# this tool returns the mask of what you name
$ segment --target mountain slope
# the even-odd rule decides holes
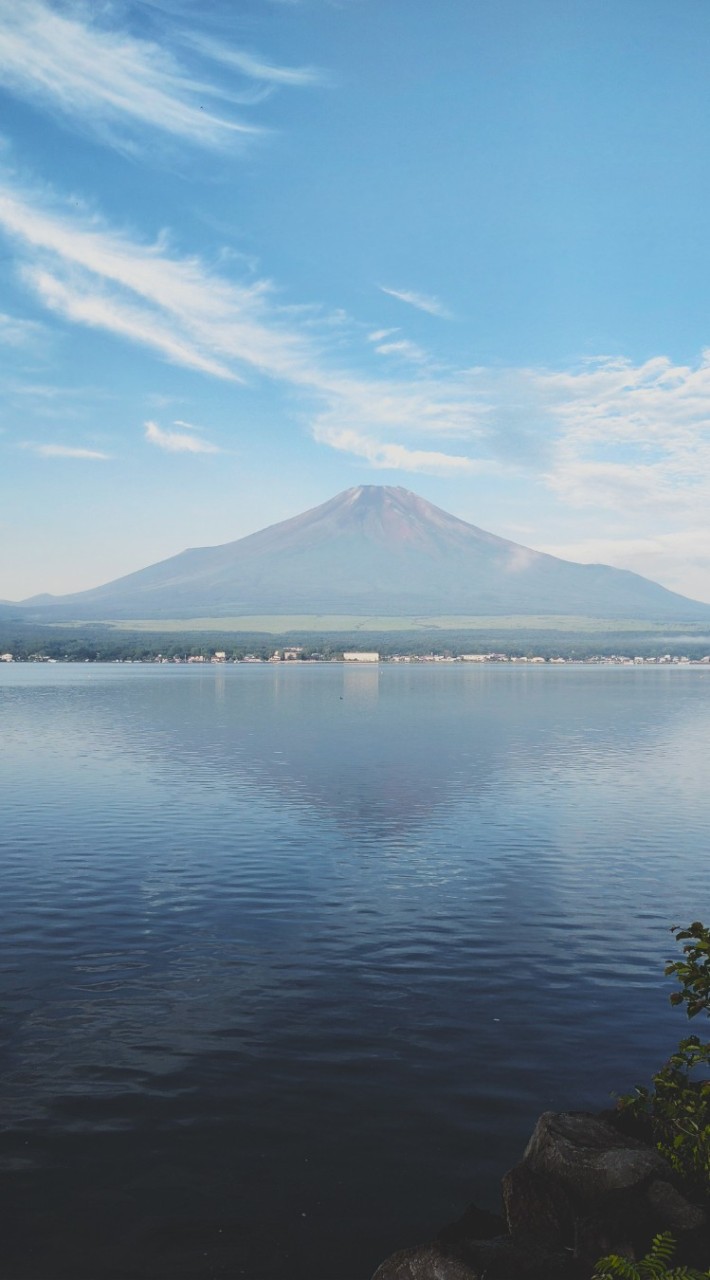
[[[34,616],[77,619],[221,617],[247,615],[337,614],[405,616],[420,615],[575,615],[592,617],[692,621],[710,620],[710,605],[689,600],[633,573],[600,565],[580,565],[539,553],[468,524],[401,487],[365,486],[347,490],[320,506],[226,545],[192,549],[95,589],[46,601],[25,601]]]

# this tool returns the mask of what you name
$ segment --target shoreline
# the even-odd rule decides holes
[[[305,657],[282,656],[277,650],[268,656],[247,655],[242,657],[231,657],[221,653],[164,657],[161,653],[140,657],[55,657],[39,654],[23,657],[9,652],[0,654],[0,669],[5,665],[150,665],[187,666],[278,665],[338,665],[350,668],[396,665],[537,666],[582,666],[710,668],[710,655],[696,658],[666,654],[653,656],[635,656],[599,654],[584,658],[548,657],[541,655],[522,656],[502,653],[453,655],[438,653],[424,655],[410,653],[389,655],[381,654],[352,657],[316,655]]]
[[[636,1261],[644,1257],[659,1232],[671,1232],[675,1247],[674,1263],[705,1270],[710,1262],[710,1202],[690,1197],[681,1180],[649,1139],[619,1111],[604,1110],[600,1112],[542,1112],[518,1164],[504,1175],[501,1184],[502,1213],[495,1214],[471,1204],[460,1218],[442,1228],[432,1240],[399,1250],[382,1261],[371,1280],[589,1280],[598,1261],[611,1253]]]

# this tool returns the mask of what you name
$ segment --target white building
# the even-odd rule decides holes
[[[378,663],[380,656],[378,652],[345,652],[343,656],[344,662],[373,663]]]

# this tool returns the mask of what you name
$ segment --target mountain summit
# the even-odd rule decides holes
[[[192,549],[100,587],[47,602],[27,601],[35,616],[80,619],[144,619],[270,615],[440,616],[513,615],[556,615],[677,621],[710,620],[710,605],[692,601],[638,575],[602,565],[581,565],[540,553],[470,525],[404,488],[369,485],[348,489],[321,506],[222,546]]]

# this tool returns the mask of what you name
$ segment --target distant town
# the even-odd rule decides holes
[[[299,647],[288,647],[265,654],[249,653],[236,655],[223,650],[206,653],[164,656],[161,652],[137,657],[75,657],[68,655],[56,657],[39,652],[26,655],[16,655],[10,652],[0,654],[0,663],[108,663],[112,665],[152,664],[167,665],[196,665],[306,663],[340,663],[358,665],[397,664],[492,664],[656,666],[661,665],[710,666],[710,654],[698,658],[668,654],[634,656],[611,654],[598,654],[581,657],[545,656],[537,654],[523,656],[499,652],[452,654],[443,652],[382,654],[375,651],[316,652]]]

